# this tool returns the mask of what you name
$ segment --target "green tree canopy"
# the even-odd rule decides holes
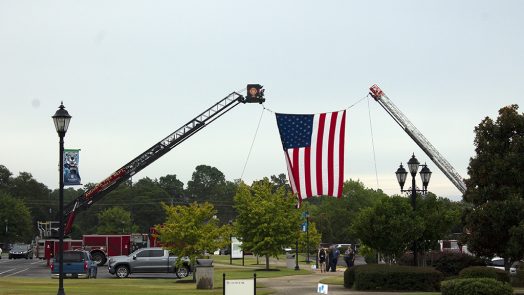
[[[200,257],[224,247],[229,244],[230,230],[230,226],[226,225],[220,226],[213,205],[209,203],[197,203],[195,202],[188,206],[182,205],[171,206],[163,204],[163,207],[166,212],[166,219],[163,225],[156,226],[159,240],[173,253],[179,257],[188,256],[193,263],[196,258]],[[181,260],[176,262],[182,262]]]
[[[269,257],[276,257],[281,254],[284,247],[294,244],[299,234],[301,220],[300,216],[301,212],[295,208],[296,203],[296,199],[290,196],[286,196],[286,191],[284,187],[279,188],[273,193],[274,184],[270,182],[268,178],[253,183],[251,187],[241,183],[235,198],[235,205],[238,215],[234,223],[234,227],[240,241],[242,241],[242,248],[253,253],[266,257],[266,269],[269,269]]]
[[[452,201],[446,198],[438,197],[432,193],[428,193],[427,195],[417,196],[417,204],[415,213],[423,220],[423,229],[419,241],[419,251],[426,249],[437,249],[439,240],[445,239],[452,234],[452,229],[458,227],[461,223],[462,207],[460,203]]]
[[[359,181],[350,180],[343,183],[343,195],[340,199],[328,197],[324,197],[312,199],[302,202],[313,204],[310,211],[310,219],[317,224],[317,228],[322,235],[322,242],[327,243],[356,243],[358,238],[354,236],[350,229],[353,221],[360,210],[370,207],[386,196],[382,191],[378,191],[366,188],[363,183]]]
[[[0,222],[7,231],[3,230],[0,231],[0,241],[13,243],[14,242],[22,242],[27,243],[32,240],[33,228],[30,212],[23,201],[13,197],[5,192],[0,191]]]
[[[97,214],[99,222],[96,232],[98,234],[127,234],[137,232],[138,228],[132,221],[130,212],[125,210],[120,207],[114,207],[105,210]]]
[[[423,224],[423,220],[420,216],[416,216],[407,198],[396,196],[382,198],[380,202],[372,207],[363,209],[357,216],[353,222],[352,229],[357,237],[359,237],[362,243],[376,250],[384,255],[388,259],[397,261],[408,248],[414,240],[419,238],[424,228]]]
[[[506,269],[514,261],[522,259],[524,255],[524,241],[523,237],[524,227],[524,167],[524,113],[518,113],[518,105],[511,105],[500,109],[496,122],[487,116],[475,129],[475,150],[476,154],[470,161],[468,172],[470,178],[465,180],[467,189],[464,195],[464,201],[471,205],[471,209],[467,210],[464,216],[465,224],[465,235],[469,250],[479,255],[491,257],[496,255],[505,258]]]

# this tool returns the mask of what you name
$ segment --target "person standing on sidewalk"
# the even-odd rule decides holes
[[[355,258],[355,252],[352,247],[352,245],[349,245],[349,246],[344,253],[344,259],[346,263],[348,269],[351,267],[353,267]]]
[[[332,247],[332,256],[330,266],[331,264],[331,272],[336,272],[336,267],[338,262],[338,258],[340,255],[340,251],[338,246],[337,248],[334,244]]]
[[[322,273],[326,271],[326,255],[327,257],[326,249],[322,247],[321,246],[317,254],[319,263],[319,267],[321,271],[321,273]]]

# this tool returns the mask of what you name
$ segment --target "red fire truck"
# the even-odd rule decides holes
[[[154,244],[154,239],[151,240],[153,244],[150,244],[149,235],[147,234],[125,234],[121,235],[84,235],[81,240],[64,239],[64,250],[69,250],[84,249],[89,251],[99,266],[104,265],[110,256],[128,255],[137,249],[156,245]],[[59,240],[53,238],[51,239],[40,239],[38,240],[35,252],[38,258],[47,260],[48,266],[51,259],[57,255],[58,255],[59,244]]]
[[[99,235],[94,234],[90,235],[84,235],[81,240],[64,239],[64,250],[84,249],[90,251],[93,258],[100,265],[104,265],[110,256],[123,255],[128,255],[137,249],[145,247],[151,247],[156,246],[156,239],[152,236],[148,234],[129,234]],[[52,222],[37,222],[41,237],[36,239],[36,247],[34,252],[38,258],[47,260],[49,265],[50,260],[58,254],[59,244],[59,240],[52,236],[51,231],[51,227],[56,223]]]
[[[105,264],[110,256],[128,255],[137,249],[147,247],[149,246],[148,239],[148,234],[128,234],[126,235],[84,235],[82,240],[84,249],[90,251],[93,258],[99,266]]]

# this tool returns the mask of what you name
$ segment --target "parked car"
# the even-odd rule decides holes
[[[33,259],[33,251],[31,245],[25,244],[14,244],[9,252],[8,257],[10,259],[24,258],[27,259]]]
[[[69,250],[63,252],[63,270],[64,278],[84,278],[88,279],[97,277],[97,263],[93,259],[88,251],[82,250]],[[55,257],[50,267],[51,269],[51,274],[52,278],[59,278],[59,261],[58,257]]]
[[[169,251],[161,248],[144,248],[139,249],[127,256],[112,256],[108,261],[108,269],[110,274],[114,274],[119,278],[125,278],[132,273],[175,273],[178,278],[187,277],[191,269],[188,260],[184,259],[183,265],[176,267],[177,257],[170,255]]]
[[[522,271],[522,270],[524,266],[524,261],[521,260],[521,261],[514,262],[510,268],[510,274],[512,275],[516,275],[518,270]]]

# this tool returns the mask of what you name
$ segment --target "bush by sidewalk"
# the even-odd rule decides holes
[[[480,294],[485,295],[512,295],[513,291],[512,287],[508,283],[504,283],[492,278],[468,278],[464,279],[455,279],[442,282],[441,287],[442,295],[476,295]]]
[[[478,266],[474,266],[472,267],[468,267],[462,270],[459,274],[459,278],[492,278],[502,282],[509,282],[510,280],[508,273],[503,270],[488,267]]]
[[[347,270],[344,274],[344,286],[347,288],[354,288],[357,290],[376,290],[399,291],[438,291],[443,277],[442,273],[432,268],[391,265],[376,265],[363,265],[354,267]]]

